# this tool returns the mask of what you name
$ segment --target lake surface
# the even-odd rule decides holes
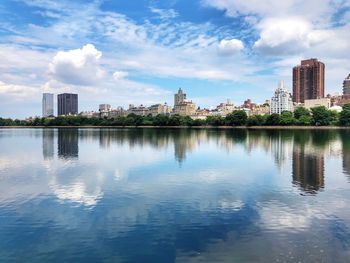
[[[349,262],[350,256],[350,131],[324,130],[261,130],[251,131],[243,130],[81,129],[0,129],[0,262],[270,262]]]

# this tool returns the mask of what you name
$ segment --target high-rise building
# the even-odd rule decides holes
[[[280,81],[278,87],[275,92],[274,96],[271,99],[270,112],[271,114],[275,113],[280,114],[284,111],[293,111],[293,105],[292,98],[290,94],[285,87],[283,81]]]
[[[350,73],[349,76],[344,80],[343,85],[343,95],[347,95],[350,96]]]
[[[178,93],[174,95],[174,106],[179,105],[185,101],[186,99],[186,94],[184,93],[183,92],[181,88],[179,88]]]
[[[49,117],[54,115],[54,94],[48,93],[43,93],[42,102],[42,116],[45,117]]]
[[[300,65],[293,68],[293,101],[297,103],[304,103],[305,100],[324,98],[325,97],[324,93],[325,93],[324,87],[325,75],[325,65],[321,62],[316,59],[309,59],[307,60],[302,60]]]
[[[183,92],[181,88],[178,91],[178,93],[174,95],[174,106],[173,113],[176,114],[184,116],[190,116],[195,114],[196,110],[196,105],[191,101],[186,99],[186,94],[184,93]]]
[[[78,94],[65,93],[57,95],[57,99],[58,115],[74,115],[78,114]]]

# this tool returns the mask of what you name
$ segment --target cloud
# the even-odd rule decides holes
[[[311,0],[307,1],[293,0],[286,0],[282,1],[278,0],[268,0],[264,1],[256,0],[203,0],[202,3],[206,6],[212,7],[221,10],[225,11],[227,16],[236,17],[243,15],[250,16],[256,16],[261,18],[272,17],[299,16],[314,22],[327,21],[331,18],[332,14],[341,8],[346,6],[350,2],[347,0],[343,1],[323,0]]]
[[[92,85],[97,83],[97,81],[103,77],[104,73],[100,66],[100,59],[102,56],[102,52],[96,49],[94,45],[90,44],[87,44],[80,49],[76,49],[67,51],[61,51],[56,54],[49,66],[49,70],[52,77],[57,80],[67,84],[80,85]]]
[[[113,76],[116,81],[119,81],[126,78],[128,76],[128,72],[122,71],[117,71],[113,73]]]
[[[161,9],[154,7],[150,7],[150,11],[158,15],[160,19],[164,19],[164,20],[168,19],[172,19],[178,16],[178,13],[173,9]]]
[[[312,24],[307,21],[300,18],[270,18],[262,21],[257,27],[261,31],[259,39],[254,44],[254,48],[270,54],[292,54],[304,51],[304,50],[309,48],[311,44],[316,44],[324,40],[327,36],[325,32],[318,32],[313,30]]]
[[[40,89],[33,87],[21,85],[9,84],[0,81],[0,95],[10,96],[12,97],[25,99],[31,96],[39,94],[40,90]]]
[[[224,39],[225,40],[221,40],[218,46],[219,53],[223,55],[231,55],[236,54],[244,49],[244,45],[242,41],[237,39],[232,39],[228,40]]]

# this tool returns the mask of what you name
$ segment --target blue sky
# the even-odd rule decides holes
[[[173,105],[173,95],[180,86],[185,90],[188,97],[201,107],[214,107],[229,98],[238,106],[249,97],[257,102],[263,102],[271,96],[279,80],[283,80],[291,91],[292,68],[303,58],[315,57],[326,63],[326,93],[341,92],[343,79],[350,73],[350,0],[284,0],[195,0],[191,1],[183,0],[132,0],[126,1],[118,0],[64,0],[60,1],[46,0],[2,0],[0,4],[0,116],[21,118],[41,114],[41,92],[77,92],[79,96],[79,110],[97,110],[99,103],[110,103],[113,107],[126,106],[130,103],[148,105],[165,101]]]

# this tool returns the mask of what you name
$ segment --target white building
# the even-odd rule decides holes
[[[284,85],[284,81],[280,81],[278,87],[275,92],[274,96],[271,98],[270,113],[271,114],[275,113],[280,114],[284,111],[293,111],[293,103],[291,94],[288,92]]]
[[[42,117],[49,117],[54,115],[54,94],[48,93],[43,93],[42,104]]]

